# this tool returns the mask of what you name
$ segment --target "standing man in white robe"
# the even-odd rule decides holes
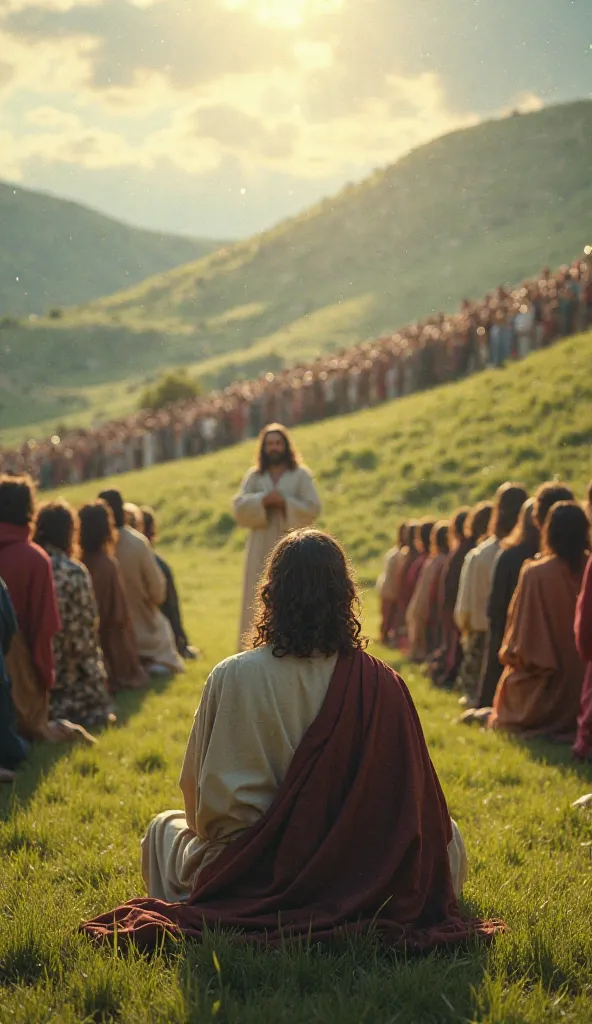
[[[258,465],[248,472],[233,503],[234,514],[238,525],[250,530],[247,546],[244,585],[239,638],[239,648],[243,649],[246,637],[251,633],[258,582],[270,553],[281,537],[290,531],[312,525],[321,512],[321,503],[310,472],[302,465],[286,428],[279,424],[272,424],[263,429],[259,442]]]

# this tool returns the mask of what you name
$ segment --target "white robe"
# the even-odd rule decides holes
[[[294,657],[274,658],[268,646],[233,656],[217,666],[207,681],[188,742],[179,782],[184,801],[184,810],[165,811],[152,821],[142,842],[142,872],[149,896],[171,902],[183,901],[189,897],[200,872],[220,855],[227,845],[260,819],[272,804],[284,780],[299,744],[321,710],[336,664],[337,656],[300,659]],[[448,849],[454,888],[459,895],[468,871],[463,839],[452,821],[453,837]]]
[[[248,472],[233,503],[234,514],[238,525],[251,530],[247,545],[244,585],[239,638],[239,647],[243,647],[243,638],[249,634],[252,626],[258,583],[270,553],[283,535],[292,530],[310,526],[320,514],[321,503],[310,472],[303,466],[295,470],[284,472],[276,485],[268,472],[261,474],[255,468]],[[279,509],[264,509],[263,497],[274,489],[280,491],[286,502],[285,512]]]

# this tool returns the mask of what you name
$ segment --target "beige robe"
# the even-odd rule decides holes
[[[408,551],[408,547],[394,547],[386,553],[382,574],[378,578],[376,586],[381,600],[393,603],[397,601],[399,595],[405,560]]]
[[[241,490],[232,503],[237,524],[250,530],[247,546],[243,596],[240,625],[239,647],[243,647],[243,638],[251,632],[259,579],[264,569],[268,556],[280,538],[289,531],[311,525],[321,512],[321,503],[310,472],[304,467],[284,472],[276,485],[268,473],[261,474],[255,469],[250,470],[243,481]],[[274,489],[279,491],[286,501],[286,510],[263,508],[263,497]]]
[[[152,821],[142,842],[142,872],[149,896],[171,902],[187,900],[201,871],[268,810],[280,789],[299,744],[320,711],[338,658],[320,656],[309,659],[274,658],[268,646],[236,655],[215,667],[207,682],[188,743],[180,778],[185,809],[163,812]],[[453,838],[448,849],[455,892],[459,894],[467,874],[467,859],[462,837],[453,821]]]
[[[124,527],[119,533],[116,551],[116,556],[120,566],[139,655],[143,661],[165,667],[174,673],[184,672],[184,664],[178,654],[172,630],[168,621],[160,610],[160,605],[164,602],[166,594],[166,581],[147,539],[131,527]]]
[[[422,661],[431,653],[427,650],[428,637],[428,625],[430,620],[431,604],[433,592],[441,572],[446,557],[443,553],[427,558],[422,568],[414,591],[406,612],[406,620],[409,644],[408,657],[413,660]]]
[[[231,840],[257,821],[271,804],[287,772],[298,745],[320,710],[336,663],[336,656],[299,659],[294,657],[274,658],[269,648],[259,648],[230,658],[216,667],[207,681],[189,739],[179,782],[184,801],[184,809],[165,812],[153,820],[142,843],[142,870],[149,895],[171,902],[188,897],[200,870],[213,861]]]
[[[495,562],[500,550],[500,541],[495,537],[489,537],[468,553],[462,567],[454,615],[456,623],[460,631],[465,634],[476,632],[486,633],[489,627],[487,610],[492,583]]]

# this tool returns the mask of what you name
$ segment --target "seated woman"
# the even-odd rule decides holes
[[[560,502],[553,506],[544,528],[542,538],[543,558],[524,564],[509,612],[507,627],[499,659],[505,667],[497,689],[489,722],[490,727],[520,733],[525,736],[543,735],[568,742],[575,734],[585,668],[578,656],[574,635],[575,610],[590,542],[590,526],[584,511],[574,502]]]
[[[86,568],[72,558],[78,530],[78,517],[64,500],[43,504],[38,511],[34,541],[51,557],[61,628],[54,636],[55,683],[50,695],[51,714],[54,719],[70,721],[87,728],[101,726],[116,720],[107,689],[107,678],[98,636],[98,614],[90,577]]]
[[[386,553],[383,571],[377,581],[377,589],[379,594],[381,623],[380,634],[380,642],[385,645],[389,645],[395,638],[397,600],[402,578],[402,572],[405,558],[408,553],[408,524],[404,522],[399,525],[397,544]]]
[[[154,551],[156,560],[166,579],[166,594],[165,601],[159,608],[169,622],[174,636],[178,652],[185,660],[196,660],[199,656],[199,651],[190,645],[182,622],[179,599],[171,567]],[[139,510],[142,531],[153,548],[156,540],[156,522],[154,512],[150,507],[144,506]]]
[[[87,935],[133,940],[142,947],[153,946],[163,932],[200,938],[205,928],[217,926],[242,930],[246,939],[274,946],[294,936],[313,943],[374,929],[390,944],[418,950],[463,940],[471,931],[486,935],[492,927],[462,921],[457,901],[467,870],[463,841],[449,814],[409,691],[392,669],[364,653],[355,585],[343,551],[333,539],[317,531],[299,531],[286,535],[273,550],[260,593],[260,603],[250,649],[219,664],[209,676],[191,733],[180,778],[185,808],[157,815],[142,841],[142,869],[149,897],[135,900],[82,926]]]
[[[429,556],[430,535],[435,521],[428,519],[423,519],[410,530],[410,552],[404,563],[400,597],[400,602],[403,626],[401,632],[400,647],[407,651],[414,642],[414,637],[409,635],[409,611],[423,567]]]
[[[466,557],[461,576],[455,614],[456,623],[463,634],[464,655],[459,682],[465,692],[460,702],[474,706],[477,690],[483,669],[489,625],[487,610],[491,587],[494,564],[500,549],[500,544],[515,528],[522,505],[529,496],[522,485],[507,482],[499,487],[496,493],[488,536],[477,545]]]
[[[419,523],[411,520],[407,525],[407,545],[400,564],[397,581],[393,624],[391,628],[390,645],[395,648],[406,649],[407,645],[406,614],[409,602],[412,596],[415,579],[411,573],[413,565],[419,556],[416,546],[416,539],[419,534]]]
[[[81,558],[90,574],[98,607],[99,621],[99,633],[110,690],[113,694],[120,690],[144,688],[148,685],[148,677],[140,663],[126,596],[118,563],[114,555],[116,535],[113,513],[107,504],[100,500],[81,508],[79,513]]]
[[[409,641],[409,659],[422,663],[435,650],[438,638],[437,627],[437,602],[440,577],[443,570],[448,552],[448,522],[441,521],[433,525],[430,534],[427,556],[420,573],[413,595],[409,604],[406,617]],[[419,533],[423,534],[423,526]]]
[[[535,499],[531,498],[524,503],[515,530],[501,543],[501,550],[494,565],[492,585],[487,610],[489,625],[484,663],[475,701],[475,709],[468,710],[460,719],[467,724],[481,719],[480,709],[491,708],[502,670],[499,654],[505,631],[508,611],[524,562],[533,559],[539,551],[540,541],[540,530],[534,515]]]
[[[460,508],[455,513],[451,521],[448,537],[449,545],[449,553],[444,564],[440,578],[438,600],[438,609],[440,633],[438,647],[429,660],[429,674],[435,685],[445,687],[452,685],[456,678],[462,655],[460,644],[460,633],[454,620],[454,609],[456,602],[461,571],[466,555],[473,545],[470,538],[465,535],[465,525],[470,513],[470,508]]]

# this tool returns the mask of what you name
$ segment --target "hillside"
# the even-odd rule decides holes
[[[592,788],[591,768],[570,763],[568,748],[540,741],[525,743],[457,725],[457,696],[432,689],[418,671],[382,648],[371,651],[394,662],[409,684],[450,809],[465,837],[471,869],[462,904],[466,915],[503,917],[510,929],[487,950],[470,944],[456,953],[422,957],[390,956],[370,940],[352,940],[321,952],[314,948],[255,953],[215,933],[202,944],[162,948],[151,958],[92,947],[75,932],[80,921],[143,893],[139,867],[139,840],[152,815],[179,802],[178,775],[196,704],[210,667],[234,651],[245,535],[229,516],[230,499],[253,455],[250,444],[202,458],[114,479],[128,499],[155,504],[162,527],[160,546],[175,570],[190,639],[201,647],[205,658],[172,684],[156,683],[150,692],[118,696],[118,726],[102,734],[97,748],[36,748],[13,793],[7,785],[0,794],[0,897],[5,912],[0,937],[0,1019],[22,1024],[45,1021],[121,1021],[145,1024],[217,1019],[242,1024],[319,1024],[399,1021],[403,1024],[540,1024],[582,1024],[589,1021],[592,978],[590,816],[572,809],[572,802]],[[571,339],[520,364],[335,421],[298,429],[295,439],[316,475],[324,505],[321,523],[345,543],[364,585],[365,631],[376,636],[378,601],[370,588],[402,514],[449,513],[458,502],[488,497],[503,478],[523,479],[531,488],[554,473],[568,478],[581,495],[591,473],[592,336]],[[97,483],[67,490],[66,497],[76,504],[93,497]]]
[[[218,242],[185,238],[133,228],[78,204],[51,196],[0,183],[0,318],[47,313],[51,308],[76,305],[101,297],[121,288],[123,284],[134,285],[151,275],[162,272],[205,255],[218,247]]]
[[[592,475],[592,372],[592,334],[575,336],[504,370],[490,370],[458,383],[390,402],[369,410],[295,430],[298,445],[317,478],[325,502],[321,523],[340,537],[358,564],[376,568],[376,560],[392,539],[398,521],[403,514],[424,514],[427,510],[450,512],[457,505],[486,498],[506,479],[520,479],[530,488],[555,475],[572,481],[582,495]],[[179,461],[117,478],[128,500],[153,505],[158,513],[163,544],[241,551],[244,539],[229,514],[229,503],[252,459],[254,441],[204,457]],[[75,501],[95,494],[101,480],[71,490]]]
[[[122,411],[132,409],[142,377],[169,363],[188,363],[212,385],[350,344],[434,311],[455,309],[463,296],[478,297],[501,281],[514,282],[548,264],[557,265],[576,256],[587,242],[592,204],[592,101],[586,101],[484,124],[449,135],[416,150],[396,164],[267,233],[220,250],[201,260],[147,280],[138,286],[66,312],[61,319],[5,328],[0,337],[4,352],[0,399],[0,428],[23,426],[33,421],[21,397],[33,393],[37,430],[55,427],[55,415],[82,422],[105,417],[114,404]]]

